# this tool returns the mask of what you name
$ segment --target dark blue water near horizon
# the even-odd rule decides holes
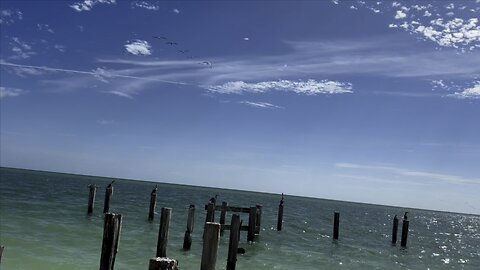
[[[246,243],[246,233],[242,234],[240,246],[246,249],[246,253],[238,258],[237,269],[480,269],[480,216],[424,210],[326,200],[293,196],[285,196],[284,229],[280,232],[276,232],[276,223],[279,195],[253,192],[159,183],[157,206],[173,208],[167,256],[178,260],[182,269],[199,269],[202,249],[201,235],[205,214],[202,206],[215,194],[219,194],[219,201],[228,201],[230,205],[244,206],[263,205],[262,225],[260,235],[253,243]],[[19,269],[98,269],[103,229],[103,217],[102,212],[105,187],[112,178],[54,173],[6,168],[0,168],[0,244],[6,246],[0,266],[2,270]],[[147,269],[149,259],[155,255],[158,232],[159,216],[152,222],[147,221],[150,193],[155,183],[150,181],[116,180],[111,210],[123,215],[123,227],[115,269]],[[393,215],[402,216],[404,211],[409,211],[410,229],[407,249],[390,244]],[[187,208],[191,203],[197,206],[192,248],[189,252],[182,251],[183,237],[186,226]],[[86,216],[89,183],[96,183],[99,187],[93,216]],[[217,262],[217,269],[225,269],[228,246],[228,233],[221,239]],[[340,213],[340,241],[332,241],[333,214],[336,210]],[[248,223],[248,214],[241,219]]]

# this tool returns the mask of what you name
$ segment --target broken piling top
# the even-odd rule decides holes
[[[150,259],[149,264],[149,270],[178,270],[178,264],[177,260],[164,257],[155,257]]]

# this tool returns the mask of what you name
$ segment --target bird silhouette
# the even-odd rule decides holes
[[[167,41],[169,42],[165,42],[165,44],[172,45],[178,45],[178,43],[177,42]]]

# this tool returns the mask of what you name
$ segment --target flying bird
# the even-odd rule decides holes
[[[178,43],[177,42],[167,41],[169,42],[165,42],[165,44],[172,45],[178,45]]]

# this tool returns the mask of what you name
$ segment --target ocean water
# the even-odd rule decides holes
[[[205,220],[204,204],[215,194],[219,195],[218,201],[228,201],[230,205],[246,207],[263,204],[262,228],[259,237],[252,243],[246,242],[246,232],[242,232],[240,247],[246,248],[246,253],[238,256],[237,269],[480,269],[480,216],[362,204],[289,196],[285,196],[284,221],[282,232],[276,232],[276,221],[280,195],[166,184],[159,184],[157,207],[173,207],[167,256],[178,260],[180,269],[199,269],[202,249],[202,225]],[[102,241],[104,188],[113,179],[0,168],[0,244],[6,246],[0,266],[1,270],[15,270],[98,269]],[[148,260],[155,255],[159,224],[159,214],[152,223],[147,221],[150,196],[154,183],[141,181],[117,180],[111,204],[112,212],[123,214],[123,224],[115,269],[148,269]],[[405,210],[410,212],[410,230],[407,249],[390,244],[392,220],[396,213],[400,218]],[[183,238],[186,227],[187,208],[191,203],[197,207],[191,251],[182,251]],[[220,242],[216,269],[225,269],[228,249],[228,231]],[[87,216],[88,187],[91,182],[98,185],[94,215]],[[340,239],[336,242],[332,241],[333,211],[340,211]],[[243,223],[248,223],[248,214],[242,214]],[[227,224],[230,220],[231,214],[227,214]],[[401,232],[401,219],[398,238]]]

